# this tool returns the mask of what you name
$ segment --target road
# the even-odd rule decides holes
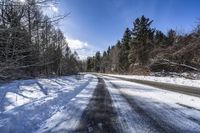
[[[49,95],[39,98],[28,103],[0,113],[0,132],[5,133],[28,133],[26,132],[35,133],[173,133],[200,133],[200,99],[199,97],[172,91],[149,86],[132,82],[117,78],[101,75],[86,74],[79,77],[81,79],[77,80],[74,76],[54,79],[45,79],[41,87],[44,88],[49,92],[57,88],[59,90]],[[29,89],[35,87],[37,88],[36,84],[27,84],[26,88]]]
[[[180,85],[173,84],[160,82],[150,81],[145,80],[133,79],[125,78],[121,77],[109,76],[112,77],[120,79],[127,81],[129,81],[141,84],[148,85],[154,87],[163,89],[172,91],[181,93],[194,96],[200,97],[200,93],[199,89],[200,89],[199,87],[194,87],[190,86],[188,89],[188,86]]]
[[[177,93],[178,92],[172,92],[138,84],[110,77],[103,76],[98,78],[98,84],[89,103],[82,116],[78,127],[75,132],[92,132],[96,133],[100,132],[104,133],[123,132],[128,133],[137,132],[139,133],[143,132],[152,133],[160,132],[165,133],[170,133],[174,132],[178,133],[191,132],[200,132],[200,110],[187,104],[192,98],[199,100],[198,98]],[[184,101],[176,97],[183,97],[189,98]]]

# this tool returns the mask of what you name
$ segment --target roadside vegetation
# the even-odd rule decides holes
[[[51,8],[52,4],[56,4],[54,0],[29,0],[25,1],[13,0],[1,0],[0,3],[0,80],[21,78],[30,77],[43,76],[62,75],[73,74],[78,72],[80,68],[80,61],[76,52],[74,54],[69,48],[64,35],[57,25],[59,21],[68,15],[46,15],[43,13],[45,9]]]
[[[178,73],[189,72],[189,73],[193,72],[197,73],[200,69],[200,27],[198,24],[191,33],[179,33],[175,30],[171,29],[165,34],[161,31],[152,27],[153,20],[149,19],[144,16],[141,16],[134,21],[132,29],[127,28],[124,33],[122,39],[118,40],[116,44],[108,47],[108,49],[101,54],[100,51],[96,52],[96,55],[87,59],[87,71],[108,73],[131,74],[136,74],[147,75],[153,72],[159,72],[168,73],[173,72]]]

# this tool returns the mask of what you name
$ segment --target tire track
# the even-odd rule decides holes
[[[105,78],[106,79],[107,79],[109,83],[113,86],[113,88],[117,89],[120,93],[120,95],[124,98],[131,108],[132,108],[133,112],[137,113],[140,117],[140,120],[142,124],[143,122],[143,126],[147,126],[150,130],[150,132],[156,132],[169,133],[173,132],[178,133],[187,132],[191,132],[191,130],[186,130],[181,128],[177,126],[167,122],[163,119],[159,117],[160,116],[156,112],[149,110],[143,106],[143,102],[137,99],[139,97],[131,97],[122,91],[120,91],[121,87],[113,83],[109,79]],[[133,121],[135,121],[134,119]]]
[[[112,133],[119,132],[118,128],[117,130],[116,127],[116,120],[117,114],[112,105],[112,100],[108,90],[107,89],[104,81],[102,78],[98,78],[98,84],[88,105],[86,109],[82,115],[79,125],[75,132],[83,133],[87,132],[98,133]]]
[[[154,119],[147,113],[149,111],[142,109],[144,108],[141,108],[139,104],[135,101],[134,100],[129,98],[129,97],[124,94],[121,93],[121,96],[124,97],[127,102],[134,111],[139,114],[144,121],[149,124],[150,128],[156,129],[158,132],[166,133],[166,132],[170,130],[168,128],[167,130],[162,127],[159,122]],[[120,89],[120,87],[116,85],[111,82],[110,82],[113,86],[114,87],[117,89]]]

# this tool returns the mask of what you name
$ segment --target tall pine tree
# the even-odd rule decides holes
[[[127,72],[128,69],[130,64],[129,65],[128,56],[130,48],[129,44],[131,40],[131,32],[129,28],[127,28],[124,33],[121,43],[121,46],[119,54],[119,66],[123,72]]]
[[[135,61],[130,63],[132,64],[137,63],[141,65],[143,65],[147,64],[149,58],[149,52],[151,51],[152,47],[153,44],[152,44],[154,33],[154,29],[151,28],[151,25],[153,21],[143,16],[141,18],[137,18],[133,24],[134,26],[132,33],[133,37],[130,44],[131,48],[129,55],[129,61]],[[136,57],[131,57],[134,56]]]

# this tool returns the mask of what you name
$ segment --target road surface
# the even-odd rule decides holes
[[[174,92],[171,92],[150,87],[129,82],[114,78],[104,76],[98,78],[98,84],[88,105],[81,118],[79,128],[75,131],[80,132],[95,132],[93,133],[103,132],[101,133],[108,132],[112,133],[115,132],[123,132],[128,133],[135,132],[142,133],[140,132],[154,133],[158,132],[167,133],[177,132],[176,133],[200,132],[200,110],[196,108],[183,103],[178,103],[180,99],[175,98],[177,97],[185,95]],[[166,98],[172,98],[170,99],[164,99]]]
[[[76,132],[81,133],[153,133],[200,133],[200,98],[166,90],[156,88],[131,82],[116,78],[105,76],[92,76],[82,88],[72,93],[74,95],[70,99],[63,102],[63,106],[44,119],[39,121],[34,117],[25,121],[30,124],[24,124],[23,129],[18,123],[18,126],[11,126],[20,121],[18,120],[6,122],[20,117],[19,116],[15,116],[16,112],[11,115],[6,112],[2,116],[0,122],[0,131],[9,132],[28,132],[26,131],[42,133],[44,132],[61,133],[69,132],[72,133]],[[32,114],[33,110],[29,115],[37,116]],[[36,123],[37,121],[37,126],[32,126]],[[3,124],[7,122],[9,124]]]

